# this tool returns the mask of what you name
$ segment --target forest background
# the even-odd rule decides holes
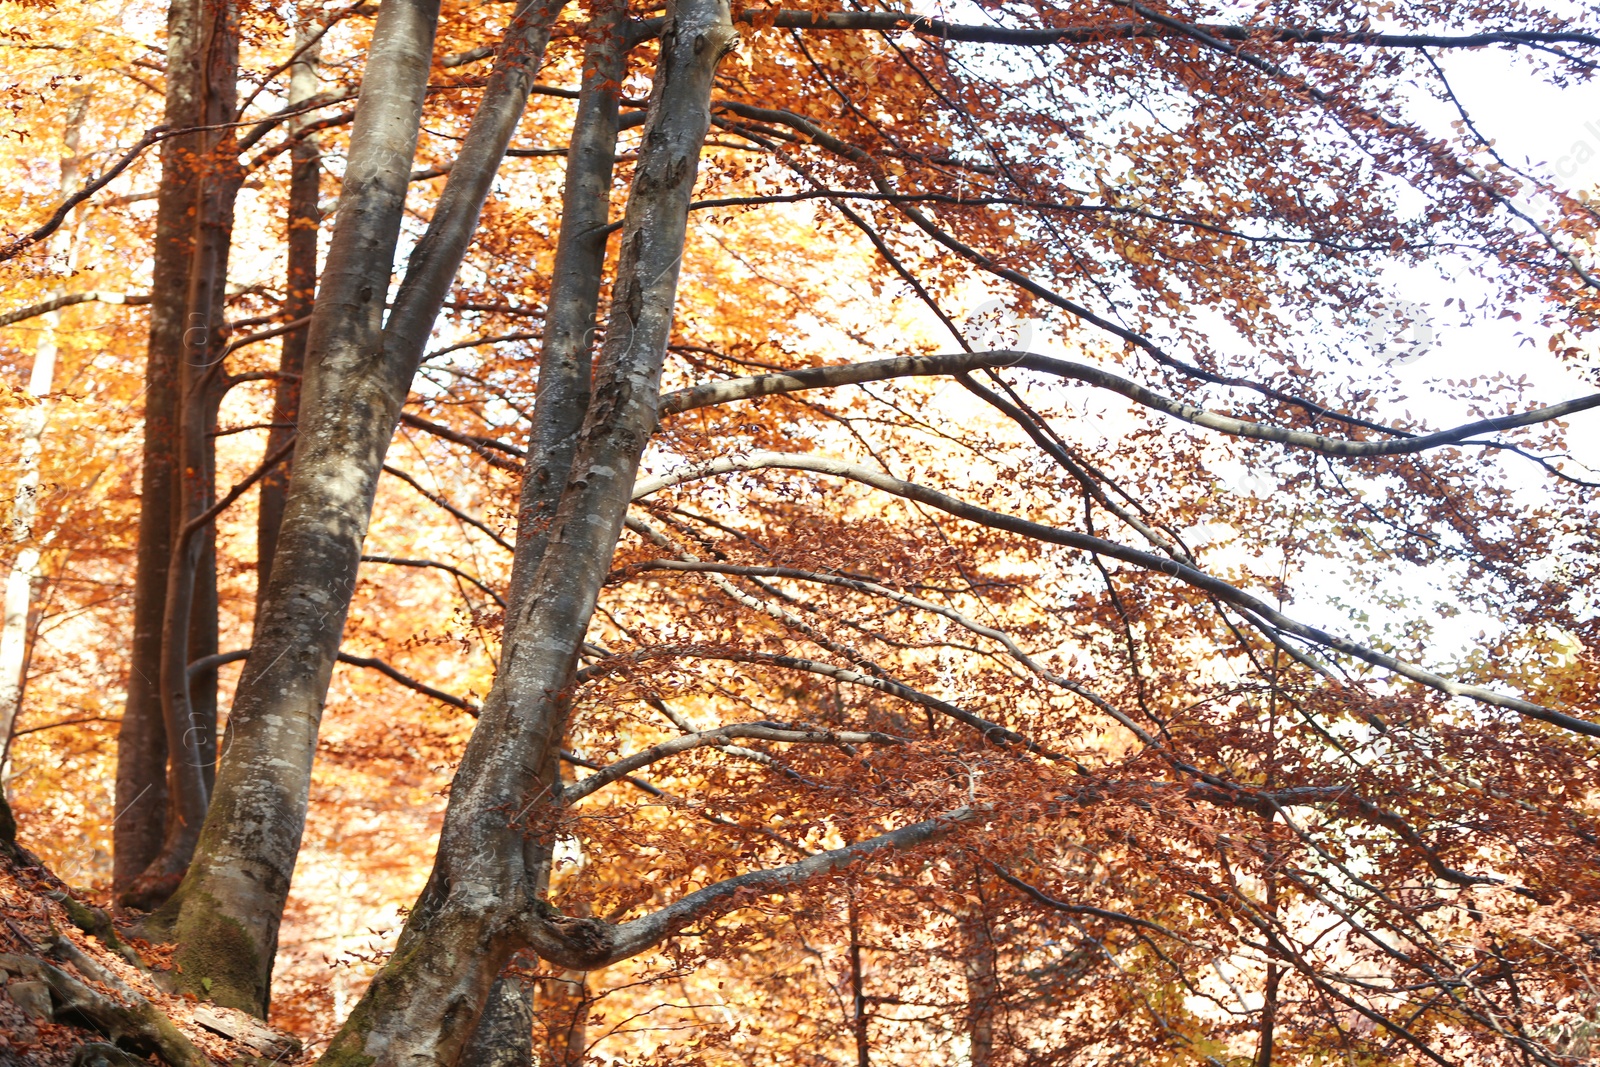
[[[901,27],[872,38],[809,36],[748,11],[716,91],[830,118],[888,162],[853,175],[993,184],[1009,164],[1036,163],[1041,187],[1082,179],[1116,209],[1063,234],[1035,200],[948,223],[989,259],[951,256],[879,203],[820,195],[850,164],[802,158],[818,133],[776,135],[773,114],[723,109],[701,160],[663,391],[769,370],[952,351],[951,325],[973,349],[1019,349],[1129,374],[1140,354],[1007,276],[1032,260],[1047,281],[1080,243],[1107,300],[1249,380],[1310,389],[1330,407],[1420,432],[1588,395],[1596,390],[1594,213],[1586,194],[1593,47],[1406,50],[1306,67],[1349,89],[1373,77],[1373,99],[1476,168],[1418,179],[1406,158],[1351,162],[1336,123],[1288,136],[1254,160],[1306,168],[1248,178],[1250,135],[1220,147],[1194,131],[1183,92],[1238,102],[1259,67],[1226,50],[1150,60],[1159,77],[1096,53],[1105,96],[1080,100],[1049,63],[983,50],[919,85],[919,49],[951,48]],[[1268,638],[1128,574],[838,485],[799,478],[689,482],[641,510],[625,539],[588,640],[595,685],[566,744],[592,765],[657,742],[663,701],[691,721],[815,722],[901,737],[921,720],[891,689],[846,685],[859,642],[921,690],[1120,775],[1163,748],[1263,788],[1312,784],[1344,758],[1415,826],[1351,808],[1320,810],[1310,836],[1356,838],[1354,867],[1390,871],[1409,897],[1383,923],[1443,922],[1433,933],[1529,968],[1482,995],[1518,1004],[1455,1014],[1423,996],[1372,995],[1450,1062],[1589,1055],[1596,1021],[1593,742],[1462,701],[1429,698],[1347,657],[1327,680]],[[1084,529],[1119,521],[1307,621],[1434,672],[1593,720],[1597,691],[1600,438],[1593,411],[1506,434],[1522,450],[1466,448],[1336,470],[1288,446],[1189,427],[1125,396],[1025,374],[1010,386],[1065,454],[1089,457],[1129,494],[1096,495],[1002,407],[946,377],[686,413],[666,426],[644,473],[766,451],[841,456],[1006,512]],[[895,878],[838,881],[736,914],[725,927],[594,972],[542,971],[544,1055],[794,1062],[917,1060],[929,1047],[957,1062],[1162,1055],[1242,1061],[1422,1055],[1350,1007],[1325,1000],[1242,939],[1185,951],[1074,931],[1057,889],[1096,885],[1105,909],[1192,933],[1206,926],[1137,872],[1189,865],[1239,830],[1129,794],[1071,857],[1010,826],[948,850],[948,881],[921,897]],[[7,136],[0,144],[0,215],[10,233],[0,345],[10,429],[0,446],[12,534],[4,560],[26,608],[0,634],[0,670],[22,669],[3,783],[27,843],[67,882],[111,905],[119,725],[129,698],[154,245],[168,9],[156,3],[5,3]],[[560,18],[538,84],[423,359],[385,468],[320,732],[307,821],[272,976],[272,1019],[322,1050],[386,957],[431,868],[453,773],[495,679],[538,361],[588,9]],[[328,241],[376,5],[238,6],[239,183],[223,295],[226,386],[210,416],[210,500],[251,479],[286,442],[284,349],[304,340],[307,291],[285,272],[296,227]],[[906,759],[902,794],[875,813],[824,799],[860,773],[754,741],[712,748],[649,780],[692,803],[636,791],[595,805],[559,845],[556,880],[575,906],[617,909],[673,898],[771,847],[834,847],[931,785],[976,798],[986,775],[1019,803],[1034,779],[984,746]],[[396,270],[428,227],[511,13],[507,3],[448,2],[441,15]],[[691,557],[875,578],[1011,633],[1054,671],[1095,685],[1145,725],[1073,711],[996,659],[994,640],[897,608],[798,598],[779,573],[629,584],[656,559]],[[259,485],[219,514],[198,572],[191,686],[225,719],[256,622],[264,519]],[[1507,24],[1578,33],[1594,12],[1341,5],[1313,13],[1362,30]],[[1327,434],[1345,429],[1216,381],[1199,406]],[[1244,887],[1308,929],[1343,913],[1288,872]],[[1105,20],[1104,11],[973,6],[934,13],[952,22]],[[1172,207],[1205,180],[1210,246],[1198,253]],[[1536,832],[1453,794],[1458,787],[1486,805],[1561,802]],[[634,121],[619,141],[612,217],[620,216],[641,146]],[[1367,951],[1343,928],[1314,966],[1340,974]],[[1169,817],[1184,827],[1158,861],[1131,843]],[[649,45],[619,83],[628,102],[651,92]],[[127,163],[33,242],[70,192]],[[1293,741],[1278,719],[1291,695],[1316,712]],[[1288,96],[1262,104],[1255,133],[1292,122]],[[309,213],[293,204],[295,165],[318,172]],[[1053,1012],[1058,997],[1103,982],[1074,1018]],[[1458,908],[1452,893],[1475,877],[1485,902]],[[1262,1036],[1282,988],[1279,1053]],[[1269,843],[1254,859],[1277,871],[1291,846]],[[1401,783],[1424,763],[1440,776],[1411,793]],[[1549,958],[1511,950],[1519,925]],[[1300,179],[1330,202],[1293,204]],[[1216,234],[1222,214],[1261,229]],[[881,101],[863,114],[841,83]]]

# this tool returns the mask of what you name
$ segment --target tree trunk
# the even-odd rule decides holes
[[[516,549],[507,603],[508,617],[515,616],[544,553],[546,538],[570,470],[577,436],[588,408],[596,314],[602,286],[619,118],[620,89],[626,66],[625,0],[596,0],[592,5],[583,68],[585,78],[569,144],[560,227],[542,339],[538,388],[528,450],[529,474],[523,482],[519,505]]]
[[[990,1067],[995,1061],[995,1003],[998,991],[996,954],[990,929],[980,905],[963,915],[959,922],[963,953],[962,961],[966,992],[966,1032],[969,1043],[969,1061],[972,1067]]]
[[[539,1067],[581,1067],[587,1047],[587,1022],[591,1003],[587,981],[588,972],[566,969],[559,977],[546,979],[540,982],[536,1003],[541,1037],[538,1060]]]
[[[587,417],[577,439],[571,473],[547,535],[545,552],[515,613],[508,620],[501,669],[455,778],[434,869],[391,957],[324,1054],[323,1064],[393,1065],[454,1064],[505,961],[520,946],[561,962],[564,947],[604,924],[554,915],[539,897],[551,857],[552,825],[560,812],[551,792],[565,716],[558,695],[568,681],[618,538],[642,454],[654,428],[661,369],[671,327],[690,198],[710,117],[710,94],[716,65],[735,39],[729,9],[722,0],[680,0],[669,7],[637,171],[624,220],[614,301]],[[528,477],[536,478],[544,459],[530,456]]]
[[[870,1067],[870,1020],[867,1010],[859,913],[852,886],[847,903],[847,911],[852,1009],[851,1022],[856,1049],[857,1067]],[[981,1067],[974,1058],[972,1067]]]
[[[44,314],[27,391],[37,401],[18,414],[18,432],[21,439],[10,531],[17,550],[5,587],[3,617],[0,621],[0,779],[9,778],[11,740],[24,697],[29,656],[29,615],[41,574],[41,543],[36,526],[42,443],[51,410],[43,399],[52,391],[58,351],[56,331],[60,321],[59,311]],[[77,148],[90,97],[87,89],[79,91],[69,116],[63,139],[66,154],[60,159],[60,187],[64,198],[77,191],[81,167]],[[69,275],[75,264],[75,222],[70,216],[50,239],[51,258],[64,264]]]
[[[287,218],[287,261],[283,318],[291,323],[308,317],[312,312],[316,286],[319,227],[321,219],[319,209],[321,162],[320,146],[314,134],[302,132],[309,116],[292,120],[290,130],[300,135],[290,152],[292,163]],[[297,421],[308,329],[304,325],[284,335],[266,453],[270,456],[287,443]],[[270,578],[293,463],[285,463],[266,475],[261,482],[258,514],[257,589],[257,622]],[[309,18],[312,8],[303,4],[294,43],[297,49],[304,49],[290,68],[290,89],[287,102],[291,108],[314,96],[318,90],[317,62],[321,53],[317,27]]]
[[[214,501],[214,439],[209,435],[220,399],[220,362],[225,340],[222,322],[234,203],[240,182],[232,129],[208,131],[202,140],[186,318],[179,375],[178,482],[173,502],[173,540],[162,624],[160,688],[167,739],[170,810],[161,851],[121,895],[126,905],[149,909],[165,901],[175,889],[192,857],[209,801],[207,757],[215,752],[215,692],[211,689],[209,723],[195,713],[187,670],[193,641],[197,584],[212,594],[200,617],[199,645],[215,645],[214,568],[205,583],[196,582],[203,560],[215,558],[210,527],[196,522]],[[233,0],[204,0],[202,13],[200,118],[203,125],[220,126],[232,121],[236,97],[238,22]]]
[[[183,344],[194,233],[191,213],[197,196],[200,134],[186,134],[163,142],[153,257],[150,322],[144,396],[144,435],[141,465],[141,506],[137,549],[131,662],[125,708],[118,735],[113,883],[119,895],[151,864],[161,847],[167,803],[167,743],[160,697],[161,637],[172,536],[173,497],[177,473],[178,370]],[[199,0],[170,0],[167,31],[167,75],[164,122],[177,130],[199,125],[201,8]]]
[[[458,1067],[529,1067],[533,1062],[533,991],[522,979],[510,974],[503,974],[494,984],[472,1037],[463,1052]],[[542,1058],[538,1067],[551,1067]]]
[[[392,0],[380,8],[352,137],[337,220],[309,331],[294,472],[279,537],[280,558],[294,563],[274,568],[259,615],[257,637],[238,689],[213,808],[188,878],[151,928],[179,942],[180,982],[197,990],[206,976],[213,1001],[265,1014],[279,925],[304,825],[317,728],[353,590],[379,472],[428,336],[474,231],[487,192],[521,116],[545,46],[554,10],[519,11],[427,232],[415,250],[386,327],[382,315],[426,89],[439,0]]]

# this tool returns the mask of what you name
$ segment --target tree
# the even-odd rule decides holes
[[[380,7],[307,347],[294,476],[204,835],[181,889],[149,925],[172,939],[189,988],[261,1014],[308,802],[317,730],[384,470],[487,539],[504,541],[494,522],[384,459],[398,421],[462,451],[482,478],[481,514],[512,513],[504,475],[521,475],[495,680],[482,708],[456,775],[432,873],[395,948],[325,1055],[327,1063],[460,1062],[493,983],[524,949],[566,981],[604,969],[623,987],[646,952],[687,967],[759,938],[773,960],[825,938],[846,948],[847,1011],[762,1045],[774,1060],[808,1032],[818,1060],[906,1053],[928,1002],[978,1063],[1181,1057],[1266,1064],[1341,1055],[1436,1062],[1561,1061],[1590,971],[1595,830],[1594,501],[1560,421],[1600,406],[1600,395],[1538,406],[1509,377],[1437,383],[1457,426],[1399,413],[1399,387],[1352,366],[1340,346],[1365,334],[1389,267],[1436,257],[1501,294],[1488,314],[1533,312],[1555,358],[1591,378],[1593,208],[1497,158],[1463,109],[1455,142],[1423,127],[1423,97],[1458,108],[1440,53],[1494,47],[1564,79],[1588,71],[1596,36],[1515,4],[1374,28],[1363,9],[1279,8],[1251,20],[1140,5],[990,9],[986,25],[870,11],[731,10],[710,0],[683,0],[656,20],[609,9],[518,11],[387,321],[382,313],[428,95],[438,7],[398,1]],[[537,130],[567,135],[561,207],[491,197],[548,39],[584,49],[572,120],[534,115]],[[527,368],[489,354],[403,407],[441,307],[518,310],[509,294],[543,303],[535,404],[523,417]],[[1059,355],[985,340],[955,309],[996,291],[1021,312],[1053,307]],[[1497,620],[1485,648],[1452,658],[1430,631],[1465,609]],[[1384,604],[1389,617],[1316,625],[1343,596]],[[1243,464],[1273,488],[1229,489],[1220,474]],[[621,222],[609,222],[615,172],[627,194]],[[605,1030],[584,987],[584,1034]]]

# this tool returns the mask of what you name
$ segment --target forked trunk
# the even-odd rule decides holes
[[[710,117],[710,95],[715,67],[735,39],[728,5],[720,0],[684,0],[670,5],[635,178],[625,214],[613,303],[590,404],[541,560],[508,623],[499,674],[455,778],[434,870],[391,956],[322,1058],[325,1064],[454,1065],[504,962],[525,945],[571,966],[587,955],[602,961],[612,947],[603,941],[587,946],[586,935],[603,931],[604,924],[552,915],[540,899],[560,809],[552,793],[565,708],[558,695],[568,682],[622,525],[644,448],[654,430],[661,369],[671,327],[690,198]],[[528,477],[536,477],[542,461],[530,456]]]
[[[162,143],[150,302],[150,325],[144,387],[144,430],[141,463],[141,504],[137,546],[131,660],[125,707],[118,733],[115,802],[113,884],[119,895],[152,863],[161,847],[168,796],[166,779],[167,739],[160,698],[161,638],[172,537],[173,499],[177,475],[178,371],[183,345],[194,234],[192,211],[196,200],[200,153],[200,134],[184,134]],[[198,126],[200,104],[199,45],[202,29],[200,0],[170,0],[167,29],[165,124],[178,130]]]
[[[487,192],[521,116],[548,37],[553,9],[519,11],[427,233],[414,252],[387,326],[383,311],[419,126],[438,11],[438,0],[392,0],[380,7],[351,140],[337,220],[310,324],[292,480],[279,537],[275,566],[258,614],[256,639],[238,688],[213,804],[190,872],[174,899],[153,919],[152,931],[178,941],[179,982],[221,1003],[265,1015],[282,912],[303,831],[317,731],[356,577],[379,472],[427,338],[474,230]]]

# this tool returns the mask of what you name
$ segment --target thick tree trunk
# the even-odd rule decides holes
[[[524,945],[560,962],[565,948],[604,924],[552,915],[539,898],[550,859],[551,827],[558,812],[552,792],[565,711],[558,695],[567,684],[621,529],[642,454],[655,425],[660,373],[670,332],[691,192],[708,123],[715,66],[735,40],[729,9],[723,0],[684,0],[670,5],[635,179],[625,216],[615,296],[589,411],[577,440],[572,469],[547,537],[545,553],[508,625],[499,675],[454,780],[435,867],[392,956],[323,1056],[324,1064],[454,1065],[504,961]],[[536,478],[543,461],[530,456],[529,477]]]
[[[211,596],[200,614],[200,646],[215,645],[215,570],[204,583],[196,581],[203,561],[215,558],[210,529],[194,522],[214,501],[214,439],[209,434],[220,398],[218,365],[224,348],[222,317],[234,204],[240,180],[232,130],[215,130],[204,135],[194,223],[195,231],[178,387],[181,407],[178,420],[179,477],[173,502],[174,539],[167,574],[160,677],[163,718],[167,734],[170,810],[161,851],[121,895],[126,905],[153,908],[172,895],[192,857],[209,801],[208,757],[215,760],[215,688],[209,698],[210,722],[197,715],[190,694],[188,667],[193,642],[197,584]],[[204,0],[200,115],[203,125],[220,126],[232,120],[236,98],[238,15],[233,0]]]
[[[29,615],[41,573],[41,542],[36,527],[43,440],[51,409],[42,399],[52,391],[58,351],[59,312],[51,311],[43,315],[27,391],[37,402],[21,411],[17,419],[20,442],[11,520],[11,538],[17,550],[5,585],[3,617],[0,621],[0,779],[9,778],[11,740],[24,698],[30,649]],[[64,198],[77,191],[81,169],[78,147],[90,96],[86,89],[78,92],[67,122],[63,140],[66,155],[60,159],[60,187]],[[71,273],[75,263],[75,220],[70,216],[50,239],[50,255]]]
[[[462,1054],[458,1067],[529,1067],[533,1062],[533,990],[518,977],[504,973],[494,984],[474,1032]],[[550,1067],[549,1063],[541,1058],[538,1067]]]
[[[391,0],[380,8],[355,122],[337,220],[311,320],[292,483],[279,536],[278,557],[295,563],[274,568],[261,609],[255,642],[238,689],[213,806],[190,875],[151,928],[177,941],[182,983],[197,989],[206,976],[212,1000],[265,1014],[279,924],[302,834],[318,724],[353,590],[379,472],[426,341],[474,230],[488,190],[520,118],[549,33],[554,10],[519,11],[427,233],[413,254],[387,326],[382,316],[426,88],[439,0]]]
[[[319,143],[314,134],[301,132],[309,117],[294,120],[289,128],[300,135],[291,151],[291,174],[287,218],[287,260],[283,317],[289,323],[308,317],[313,310],[317,273],[321,156]],[[270,456],[287,443],[297,423],[308,328],[303,326],[284,335],[266,453]],[[258,616],[270,578],[293,464],[287,462],[262,478],[258,513],[257,590]],[[319,89],[316,67],[320,54],[318,27],[308,19],[312,8],[304,4],[294,41],[300,57],[291,65],[288,104],[291,108],[314,96]]]
[[[160,697],[161,636],[172,539],[173,496],[177,474],[178,369],[182,353],[194,232],[192,213],[197,194],[200,135],[189,133],[163,142],[153,258],[150,323],[144,397],[144,435],[141,465],[141,507],[137,549],[131,662],[126,702],[118,736],[113,883],[120,895],[150,864],[161,849],[167,805],[167,742]],[[170,0],[167,31],[167,77],[164,123],[176,129],[199,125],[201,9],[200,0]]]

